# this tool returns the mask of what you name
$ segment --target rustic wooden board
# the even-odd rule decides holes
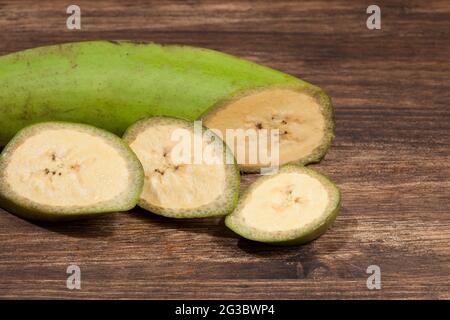
[[[82,31],[68,31],[65,26],[67,2],[0,0],[0,54],[37,46],[72,41],[98,39],[128,39],[204,46],[244,57],[296,75],[325,88],[333,98],[336,110],[337,131],[334,145],[324,160],[314,167],[331,176],[339,184],[343,194],[343,210],[332,228],[324,236],[310,244],[291,248],[270,247],[241,239],[225,228],[220,220],[200,220],[174,221],[147,214],[139,210],[106,218],[68,224],[29,223],[0,209],[0,298],[268,298],[272,299],[331,298],[450,298],[450,16],[449,1],[376,1],[382,10],[382,30],[369,31],[365,26],[367,1],[166,1],[154,2],[132,1],[75,1],[82,8]],[[80,265],[82,274],[82,290],[66,290],[66,267],[73,263]],[[366,268],[373,264],[381,266],[382,290],[368,290]],[[244,176],[244,189],[255,177]]]

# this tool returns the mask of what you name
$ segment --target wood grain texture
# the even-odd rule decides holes
[[[0,0],[0,53],[4,54],[32,47],[64,42],[99,39],[128,39],[166,43],[179,43],[216,49],[256,61],[298,76],[322,87],[332,95],[336,111],[336,139],[325,159],[315,167],[336,181],[343,193],[343,210],[332,228],[322,237],[307,245],[289,248],[268,246],[241,239],[226,229],[220,219],[175,221],[151,215],[139,210],[98,219],[67,224],[35,224],[20,219],[0,209],[0,298],[227,298],[312,299],[376,298],[450,299],[450,5],[448,1],[376,1],[382,11],[382,30],[370,31],[365,27],[367,1],[132,1],[75,1],[82,8],[82,31],[68,31],[65,26],[67,2]],[[66,290],[66,267],[74,262],[82,269],[82,290]],[[382,289],[371,291],[366,288],[366,268],[373,264],[379,265],[382,273]],[[256,178],[250,175],[243,177],[243,189]]]

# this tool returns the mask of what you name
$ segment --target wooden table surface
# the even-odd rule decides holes
[[[322,87],[332,95],[336,112],[336,139],[325,159],[314,167],[332,177],[343,191],[343,210],[332,228],[318,240],[300,247],[273,247],[244,240],[227,230],[220,219],[174,221],[136,210],[93,220],[64,224],[32,223],[18,218],[0,209],[0,298],[178,298],[187,299],[210,298],[314,299],[379,298],[450,298],[450,3],[446,1],[375,1],[381,8],[382,30],[368,30],[366,8],[373,1],[131,1],[75,1],[82,11],[82,30],[66,30],[67,2],[0,0],[0,53],[4,54],[37,46],[74,41],[98,39],[129,39],[173,44],[178,43],[212,48],[253,60],[298,76]],[[81,267],[81,290],[67,290],[66,285],[66,267],[75,263]],[[378,265],[381,270],[381,290],[369,290],[366,285],[368,265]],[[244,188],[256,178],[251,175],[243,176]]]

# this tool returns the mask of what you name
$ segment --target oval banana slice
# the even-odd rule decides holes
[[[334,124],[333,111],[329,97],[319,89],[299,89],[276,87],[257,91],[234,99],[218,106],[203,118],[207,127],[220,130],[226,139],[226,143],[233,148],[240,170],[246,172],[256,172],[265,167],[274,166],[274,158],[278,157],[277,164],[284,165],[289,163],[303,165],[320,161],[328,150],[334,138]],[[248,137],[230,136],[225,132],[230,129],[244,129]],[[275,137],[279,142],[274,144]],[[274,154],[275,148],[280,151]],[[259,155],[256,159],[252,154]]]
[[[240,176],[234,157],[226,145],[217,135],[196,123],[169,117],[151,117],[137,122],[127,130],[123,138],[137,155],[144,168],[145,175],[143,192],[139,204],[142,208],[157,214],[174,218],[194,218],[225,215],[231,212],[236,205],[239,193]]]
[[[226,217],[225,224],[232,230],[245,238],[256,241],[283,245],[298,244],[309,242],[323,234],[331,223],[335,220],[340,208],[340,191],[328,178],[311,169],[295,165],[286,165],[276,174],[260,178],[251,186],[240,200],[237,207],[233,213]]]
[[[136,205],[143,186],[143,169],[138,159],[126,144],[118,137],[106,131],[88,125],[62,122],[47,122],[30,126],[20,131],[5,148],[0,157],[0,205],[15,214],[33,220],[63,220],[89,217],[105,213],[129,210]]]

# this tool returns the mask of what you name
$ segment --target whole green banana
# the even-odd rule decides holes
[[[37,122],[58,120],[84,123],[94,125],[120,135],[135,121],[148,116],[163,115],[193,120],[208,116],[212,110],[216,110],[235,102],[237,98],[256,94],[268,88],[279,88],[274,97],[283,93],[280,88],[288,88],[314,99],[323,118],[320,128],[325,132],[308,154],[300,154],[296,157],[286,157],[286,163],[293,160],[305,163],[320,159],[330,144],[333,136],[333,114],[329,99],[321,89],[294,77],[254,63],[212,50],[182,46],[163,46],[155,44],[143,44],[120,41],[96,41],[57,45],[32,49],[0,57],[0,146],[6,144],[21,128]],[[254,107],[254,115],[258,116],[260,112],[268,116],[267,108]],[[272,107],[281,111],[284,107],[283,103]],[[237,120],[236,125],[253,126]],[[243,118],[236,113],[236,119]]]

